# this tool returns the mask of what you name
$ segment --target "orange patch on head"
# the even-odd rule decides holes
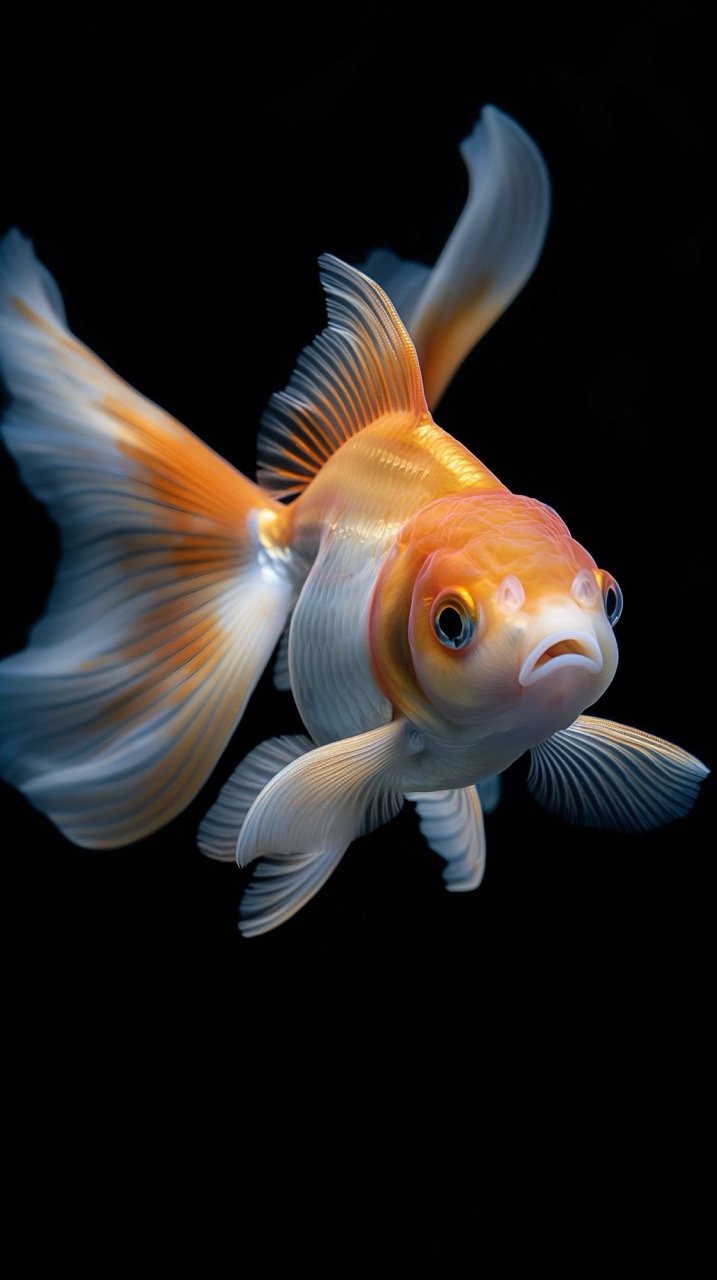
[[[588,553],[570,537],[569,531],[557,515],[539,502],[501,490],[448,495],[427,505],[403,525],[378,577],[372,598],[370,620],[370,646],[376,680],[387,697],[415,722],[429,724],[435,713],[429,708],[415,670],[418,658],[411,648],[417,639],[413,617],[420,618],[420,643],[440,647],[430,628],[431,603],[444,591],[468,592],[478,609],[488,602],[508,574],[516,575],[528,598],[550,591],[567,592],[579,567],[594,565]],[[454,668],[462,661],[463,655],[452,651],[449,660]]]
[[[453,572],[453,565],[463,564],[463,574],[469,573],[474,581],[482,583],[484,590],[495,590],[507,574],[514,574],[526,590],[554,588],[567,590],[574,575],[580,567],[594,568],[594,562],[585,550],[573,540],[566,526],[554,512],[535,500],[503,491],[477,495],[459,495],[431,504],[403,527],[400,540],[413,546],[423,559],[435,554],[435,573],[438,580]]]

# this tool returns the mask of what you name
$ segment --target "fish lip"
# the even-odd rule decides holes
[[[531,686],[562,668],[568,667],[581,668],[593,674],[597,673],[603,668],[603,657],[595,638],[587,632],[571,630],[555,631],[542,639],[531,651],[522,664],[518,676],[520,685],[524,687]],[[568,642],[578,647],[574,651],[552,656],[541,662],[550,648]]]

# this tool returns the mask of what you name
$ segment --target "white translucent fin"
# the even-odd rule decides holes
[[[273,396],[264,415],[258,442],[258,478],[269,490],[284,497],[300,493],[333,453],[351,436],[390,413],[414,423],[425,409],[421,376],[414,347],[392,303],[371,279],[329,254],[319,259],[330,324],[302,353],[287,389]]]
[[[218,860],[235,861],[238,836],[249,809],[267,783],[289,763],[312,749],[313,744],[306,735],[292,735],[268,739],[248,753],[221,790],[217,799],[200,824],[197,837],[198,846],[204,855]]]
[[[287,692],[291,690],[291,681],[289,665],[289,624],[288,622],[280,638],[274,662],[273,675],[273,682],[276,689],[282,692]]]
[[[260,858],[240,902],[239,928],[244,936],[256,936],[277,927],[292,916],[315,895],[335,868],[346,849],[345,845],[338,849],[315,853],[285,854]],[[235,862],[238,836],[250,807],[268,782],[288,764],[312,750],[313,744],[304,734],[268,739],[249,753],[222,789],[217,800],[201,823],[198,834],[198,847],[208,857]]]
[[[345,845],[338,849],[315,853],[262,857],[257,863],[251,880],[240,901],[238,927],[243,936],[252,937],[265,933],[279,926],[299,911],[320,889],[335,869],[346,851]]]
[[[486,842],[481,804],[475,785],[467,788],[426,793],[412,793],[405,798],[415,802],[419,818],[419,826],[430,847],[446,861],[443,877],[447,890],[455,892],[474,891],[481,883],[485,872]]]
[[[289,552],[271,540],[284,510],[173,419],[121,381],[67,330],[54,283],[19,233],[11,232],[0,245],[0,366],[11,400],[2,433],[26,483],[47,505],[61,532],[61,561],[44,618],[34,627],[28,648],[0,663],[0,702],[3,712],[0,758],[1,773],[78,844],[97,847],[129,844],[166,823],[190,802],[216,763],[282,630],[296,590],[288,571]]]
[[[267,784],[248,812],[240,833],[237,848],[237,862],[243,866],[263,855],[315,854],[343,850],[358,836],[386,822],[398,812],[404,802],[397,785],[401,769],[411,750],[405,724],[398,720],[374,730],[317,748],[289,764]]]
[[[423,376],[427,404],[433,410],[463,360],[518,293],[533,272],[544,243],[550,212],[550,183],[546,167],[538,148],[516,122],[492,106],[486,106],[477,125],[460,146],[469,174],[469,194],[463,212],[432,271],[418,264],[404,262],[383,250],[375,251],[365,264],[392,299],[415,344]]]
[[[575,824],[631,831],[649,830],[684,815],[693,807],[701,783],[709,771],[700,761],[675,745],[631,727],[589,716],[582,716],[572,725],[531,750],[531,767],[527,784],[539,803],[551,812]]]
[[[484,815],[492,813],[497,807],[500,801],[502,786],[502,781],[500,773],[479,781],[476,785],[482,808]]]
[[[239,905],[239,931],[247,938],[276,928],[294,915],[317,893],[341,860],[348,846],[344,845],[340,849],[308,854],[281,854],[276,858],[260,858]],[[229,779],[198,830],[197,844],[207,857],[234,862],[237,852],[237,838],[252,804],[269,781],[287,765],[312,749],[312,740],[301,733],[285,737],[272,737],[249,753]]]

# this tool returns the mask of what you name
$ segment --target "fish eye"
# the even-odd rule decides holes
[[[432,615],[432,625],[437,638],[446,648],[459,649],[465,647],[473,636],[475,624],[472,614],[464,601],[452,593],[448,598],[444,597],[435,603]]]
[[[612,627],[614,628],[621,615],[623,607],[623,597],[619,585],[614,578],[606,574],[604,578],[603,589],[603,601],[606,614]]]

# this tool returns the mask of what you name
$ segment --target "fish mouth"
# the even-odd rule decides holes
[[[562,668],[581,668],[594,674],[602,670],[603,660],[599,646],[593,636],[586,632],[565,631],[552,633],[535,645],[521,666],[518,677],[521,686],[526,687],[534,684]]]

